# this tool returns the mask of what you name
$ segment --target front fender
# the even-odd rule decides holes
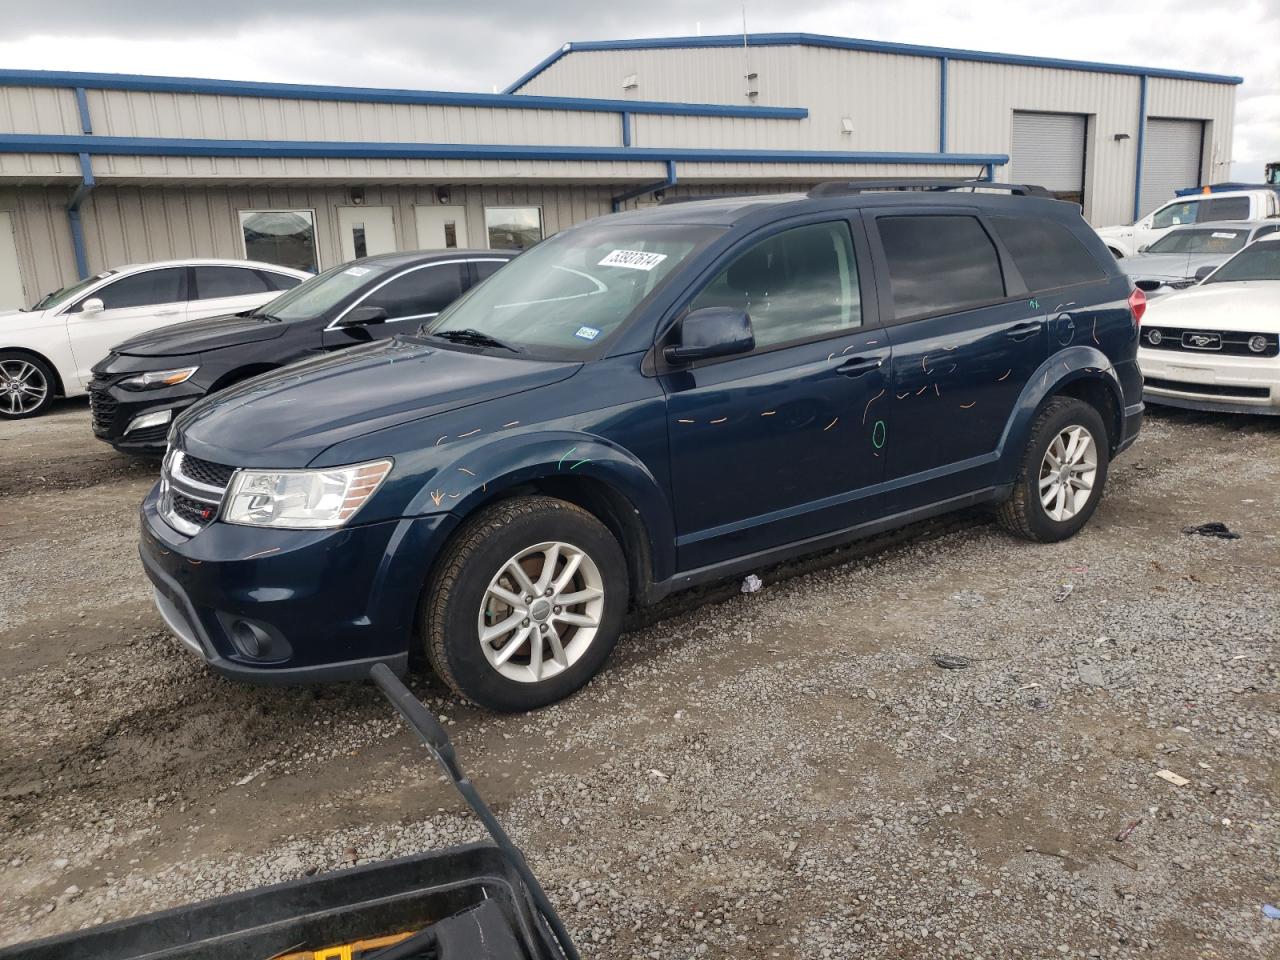
[[[636,513],[648,539],[655,580],[669,577],[674,562],[671,546],[675,541],[672,507],[662,487],[647,466],[620,445],[593,434],[565,430],[524,435],[499,436],[483,446],[459,450],[457,456],[442,461],[426,483],[405,507],[404,514],[411,517],[449,513],[460,519],[509,490],[547,479],[586,480],[599,482],[624,499]]]
[[[1029,379],[1018,398],[999,445],[999,458],[1006,471],[1017,469],[1017,461],[1024,451],[1037,413],[1046,400],[1074,382],[1089,379],[1103,383],[1109,389],[1117,410],[1125,411],[1124,394],[1118,374],[1108,357],[1097,348],[1089,345],[1076,345],[1064,349],[1054,354],[1043,363]]]

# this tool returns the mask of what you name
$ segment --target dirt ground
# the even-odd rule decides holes
[[[979,516],[932,525],[871,553],[781,581],[766,573],[762,592],[713,591],[626,635],[605,673],[574,699],[529,716],[494,717],[461,704],[425,675],[412,685],[446,721],[465,765],[520,844],[588,958],[1056,957],[1273,958],[1280,955],[1280,925],[1260,909],[1280,897],[1280,421],[1154,411],[1138,445],[1114,465],[1105,500],[1084,533],[1063,545],[1036,546],[1010,538]],[[136,506],[155,477],[156,464],[118,456],[89,435],[87,406],[72,400],[44,419],[0,426],[0,943],[20,941],[269,882],[480,837],[480,828],[375,690],[362,684],[286,691],[239,686],[211,675],[162,630],[136,557]],[[1183,527],[1217,519],[1242,535],[1232,541],[1184,535]],[[968,657],[967,669],[941,669],[935,654]],[[1180,787],[1155,775],[1166,769],[1189,781]]]

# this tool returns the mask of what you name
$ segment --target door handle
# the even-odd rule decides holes
[[[860,357],[855,356],[847,360],[836,368],[836,372],[848,377],[858,377],[883,365],[883,358]]]
[[[1042,328],[1043,320],[1033,320],[1016,324],[1005,331],[1006,335],[1012,339],[1017,340],[1023,340],[1037,333]]]

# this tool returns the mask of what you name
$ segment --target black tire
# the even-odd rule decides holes
[[[1001,525],[1011,532],[1035,542],[1057,542],[1075,535],[1089,520],[1101,499],[1109,465],[1109,440],[1106,425],[1095,408],[1081,400],[1069,397],[1055,397],[1050,400],[1037,416],[1020,466],[1012,495],[998,508],[997,515]],[[1069,519],[1055,520],[1040,501],[1041,468],[1050,445],[1064,431],[1073,427],[1084,427],[1093,438],[1097,460],[1092,485],[1087,501]]]
[[[429,583],[422,607],[422,631],[431,668],[456,692],[480,706],[500,712],[520,712],[557,702],[586,684],[603,666],[620,634],[629,599],[629,581],[625,557],[615,537],[597,518],[574,504],[546,496],[523,496],[495,503],[467,521],[444,552]],[[491,581],[513,557],[534,546],[552,541],[567,543],[588,555],[598,572],[604,589],[603,606],[596,632],[578,658],[552,676],[536,681],[513,680],[491,664],[481,646],[477,622]]]
[[[0,351],[0,419],[9,420],[25,419],[41,415],[46,412],[54,400],[57,382],[54,371],[42,360],[22,351]],[[29,388],[38,380],[44,392],[43,398],[34,406],[29,409],[16,409],[31,396],[25,392],[21,395],[10,392],[7,385],[17,378],[9,375],[18,371],[26,371],[24,386]]]

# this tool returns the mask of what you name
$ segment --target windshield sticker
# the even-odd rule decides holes
[[[357,266],[353,266],[344,271],[345,274],[357,277],[362,277],[370,272],[369,268],[365,268]]]
[[[1238,236],[1236,233],[1228,232],[1212,232],[1212,238],[1221,239],[1234,239]]]
[[[668,255],[641,251],[615,249],[599,262],[597,266],[613,266],[646,271],[650,271],[666,259]]]
[[[600,335],[601,331],[600,329],[585,325],[578,328],[574,335],[579,338],[590,341],[592,341]]]

